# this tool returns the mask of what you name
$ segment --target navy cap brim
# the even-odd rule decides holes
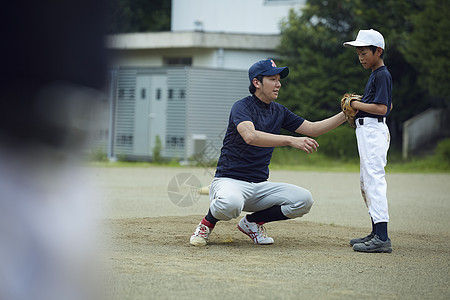
[[[280,74],[280,78],[282,79],[288,76],[289,72],[289,71],[288,67],[275,67],[277,68],[272,68],[260,74],[260,75],[269,76],[273,75]]]

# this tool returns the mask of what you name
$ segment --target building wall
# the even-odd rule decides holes
[[[176,98],[175,94],[171,92],[171,99],[169,99],[168,77],[166,69],[160,68],[151,68],[123,67],[116,70],[117,76],[110,79],[117,81],[109,84],[115,86],[108,96],[111,100],[112,105],[108,105],[113,116],[112,126],[108,126],[108,132],[112,132],[107,143],[111,148],[106,149],[110,158],[148,160],[152,158],[153,154],[153,150],[157,145],[156,140],[158,136],[163,146],[162,157],[166,157],[165,146],[167,139],[167,119],[168,111],[171,111],[169,107],[169,101]],[[171,154],[177,155],[176,149]],[[184,114],[180,117],[184,118]]]
[[[304,6],[307,0],[225,0],[172,0],[172,6],[171,31],[195,31],[216,32],[239,33],[264,34],[280,34],[280,29],[279,24],[283,18],[288,16],[289,10],[292,8],[298,10]]]
[[[403,158],[407,159],[410,154],[424,153],[434,147],[438,140],[450,137],[450,110],[446,109],[429,109],[403,123]]]
[[[183,160],[187,157],[186,148],[186,130],[187,116],[186,112],[187,108],[186,100],[187,96],[188,74],[188,68],[168,68],[167,71],[168,89],[171,89],[173,95],[171,99],[168,98],[166,131],[166,139],[164,145],[164,157],[179,160]]]
[[[132,155],[133,151],[134,135],[134,126],[135,118],[134,120],[135,98],[136,78],[137,70],[135,69],[123,68],[125,69],[119,69],[117,78],[116,89],[113,95],[109,95],[114,98],[115,105],[114,116],[114,125],[113,132],[114,130],[113,143],[113,157],[121,156]]]
[[[208,68],[178,67],[164,68],[123,67],[116,70],[117,76],[112,78],[118,82],[109,83],[114,87],[113,94],[109,96],[114,104],[114,115],[113,128],[102,128],[102,130],[111,131],[112,157],[121,159],[152,160],[155,135],[154,131],[155,123],[151,120],[153,116],[163,120],[165,127],[161,134],[162,150],[161,154],[162,158],[184,161],[193,161],[199,164],[213,162],[218,159],[228,121],[230,109],[233,103],[249,94],[248,89],[249,82],[247,72],[242,70],[224,70]],[[166,80],[162,86],[166,88],[161,93],[163,99],[157,101],[150,99],[147,106],[144,101],[142,88],[146,89],[144,94],[155,95],[154,78]],[[165,112],[159,111],[157,117],[152,102],[157,103],[166,102]],[[101,146],[106,153],[106,147],[109,143],[96,143],[97,147]]]
[[[186,146],[187,158],[194,158],[199,164],[215,161],[219,158],[220,152],[228,123],[230,110],[233,104],[249,94],[248,88],[249,84],[248,76],[246,71],[234,70],[222,70],[212,69],[190,68],[188,71],[188,90],[186,124],[186,132],[187,142]]]
[[[110,50],[112,59],[110,65],[112,68],[127,67],[164,67],[164,58],[177,57],[192,57],[192,67],[213,68],[219,68],[239,70],[247,70],[255,62],[262,59],[273,58],[276,56],[275,51],[261,51],[239,50],[232,50],[220,48],[204,48],[182,49],[159,49],[155,50],[151,49],[145,50]]]
[[[96,155],[104,155],[108,153],[108,145],[110,134],[111,109],[112,99],[110,96],[115,89],[115,82],[113,72],[110,71],[108,75],[109,79],[106,86],[100,102],[97,109],[91,110],[91,116],[89,116],[89,120],[95,124],[89,137],[89,142],[87,143],[85,151],[93,156]]]
[[[160,67],[163,65],[162,52],[161,50],[134,50],[136,49],[128,50],[115,50],[111,49],[109,52],[111,57],[109,66],[110,68],[131,67]]]
[[[248,70],[252,64],[260,60],[267,59],[276,59],[277,56],[274,51],[241,51],[229,50],[225,51],[224,58],[224,65],[227,69],[231,69],[242,70],[248,71]]]

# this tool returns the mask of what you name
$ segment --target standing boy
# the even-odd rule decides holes
[[[263,224],[269,222],[296,218],[308,213],[313,203],[312,195],[308,190],[292,184],[268,182],[270,160],[275,146],[290,146],[310,153],[317,151],[318,143],[310,137],[298,137],[286,135],[280,135],[280,128],[308,136],[317,136],[329,131],[343,123],[346,119],[343,111],[323,121],[311,122],[293,113],[281,104],[275,102],[281,87],[280,79],[285,78],[289,72],[287,67],[278,68],[273,60],[262,60],[252,65],[249,70],[250,90],[250,95],[236,102],[231,109],[229,121],[216,171],[215,177],[210,186],[210,207],[208,212],[197,227],[190,239],[191,244],[197,246],[203,246],[207,244],[210,233],[219,220],[225,221],[239,217],[242,211],[252,212],[241,219],[238,225],[238,229],[250,237],[255,244],[271,244],[275,241],[266,234]]]
[[[377,252],[392,253],[391,242],[388,236],[387,224],[389,220],[387,196],[387,184],[385,178],[385,169],[390,140],[389,130],[386,124],[386,119],[392,108],[392,79],[390,73],[384,64],[383,57],[385,44],[383,36],[376,30],[360,30],[355,41],[345,42],[344,47],[355,47],[360,62],[364,68],[372,71],[365,88],[361,101],[351,101],[352,108],[358,111],[355,117],[357,142],[360,159],[360,178],[361,192],[372,221],[372,232],[366,237],[351,240],[350,243],[355,251],[372,253]]]

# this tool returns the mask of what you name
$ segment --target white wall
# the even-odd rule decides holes
[[[225,52],[224,59],[224,64],[226,68],[231,69],[240,69],[247,70],[251,65],[257,61],[270,58],[274,58],[275,54],[265,51],[236,51],[230,50]]]
[[[274,53],[263,51],[225,50],[222,50],[218,49],[220,50],[215,50],[207,55],[204,52],[201,56],[198,52],[193,58],[193,66],[198,67],[203,67],[223,69],[236,70],[247,70],[255,62],[260,60],[274,57]]]
[[[287,16],[291,8],[298,10],[305,5],[306,0],[201,0],[172,0],[171,31],[190,31],[201,30],[208,32],[242,33],[259,34],[280,34],[280,29],[279,24],[282,19]],[[196,21],[201,23],[196,25]]]
[[[164,56],[169,57],[175,57],[188,56],[192,57],[194,67],[214,68],[236,70],[247,70],[255,61],[274,57],[275,53],[267,51],[226,50],[210,49],[186,49],[182,50],[170,49],[164,49]],[[163,59],[160,51],[154,50],[130,50],[126,51],[114,51],[113,54],[114,59],[110,62],[110,67],[128,66],[145,67],[163,67]]]
[[[174,32],[142,33],[120,34],[109,36],[107,40],[110,51],[111,59],[111,67],[126,66],[159,67],[163,67],[163,58],[178,57],[192,57],[192,66],[197,67],[202,67],[237,70],[247,70],[250,65],[259,60],[275,57],[275,51],[281,39],[280,35],[256,34],[238,34],[203,32],[194,32]]]

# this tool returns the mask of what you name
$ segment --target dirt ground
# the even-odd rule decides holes
[[[310,213],[303,218],[266,224],[267,231],[275,240],[274,245],[258,246],[236,228],[239,219],[226,222],[219,222],[210,237],[210,244],[204,248],[189,245],[189,238],[198,223],[207,211],[209,200],[207,196],[192,196],[192,205],[181,207],[170,198],[171,180],[181,174],[191,174],[203,185],[209,184],[212,170],[177,168],[92,168],[92,174],[102,190],[102,199],[107,244],[104,255],[108,270],[108,294],[117,299],[357,299],[450,299],[450,293],[450,174],[387,174],[390,215],[389,231],[393,246],[392,254],[368,254],[354,252],[348,244],[349,239],[366,235],[369,230],[369,219],[359,192],[359,173],[327,173],[280,171],[272,171],[270,180],[294,183],[309,189],[313,195],[315,203]]]

